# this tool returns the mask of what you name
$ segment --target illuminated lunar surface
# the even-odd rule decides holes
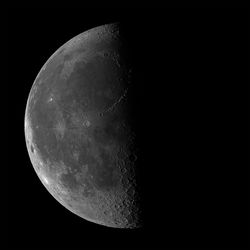
[[[31,89],[27,103],[25,117],[25,132],[26,142],[30,158],[37,175],[49,192],[53,195],[55,199],[72,212],[85,219],[105,226],[121,228],[135,228],[141,226],[139,199],[136,177],[136,145],[135,140],[136,136],[130,121],[128,95],[130,88],[130,69],[123,57],[123,42],[119,33],[119,24],[109,24],[89,30],[75,37],[58,49],[49,59],[41,69]]]

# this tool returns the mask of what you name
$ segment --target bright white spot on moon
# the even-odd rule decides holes
[[[47,103],[52,103],[50,102],[54,101],[54,94],[52,93],[50,93],[47,99]]]
[[[49,183],[49,181],[45,175],[41,175],[42,180],[48,185]]]

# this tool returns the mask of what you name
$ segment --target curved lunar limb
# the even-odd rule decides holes
[[[27,103],[25,117],[25,130],[26,142],[31,161],[37,174],[44,185],[57,201],[74,213],[85,219],[105,226],[121,228],[135,228],[141,226],[139,194],[137,190],[136,167],[136,136],[131,122],[128,99],[131,84],[130,77],[131,69],[122,55],[124,46],[119,30],[119,24],[109,24],[89,30],[77,36],[59,48],[49,59],[41,69],[31,89]]]

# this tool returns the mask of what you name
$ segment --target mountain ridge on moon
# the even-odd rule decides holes
[[[136,228],[142,226],[140,202],[136,173],[136,159],[135,154],[137,150],[136,139],[136,134],[131,122],[130,111],[130,104],[128,100],[131,69],[122,55],[123,41],[119,33],[119,23],[102,26],[92,29],[77,36],[58,49],[48,60],[42,68],[34,82],[28,98],[25,115],[25,132],[26,142],[30,158],[36,172],[43,184],[56,200],[72,212],[85,219],[106,226],[118,228]]]

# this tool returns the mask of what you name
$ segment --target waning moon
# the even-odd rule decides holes
[[[119,24],[109,24],[89,30],[75,37],[59,48],[48,60],[42,68],[34,82],[28,98],[25,115],[25,134],[27,147],[31,161],[37,174],[44,185],[54,198],[70,211],[85,219],[105,226],[121,228],[135,228],[141,226],[141,213],[136,175],[136,163],[137,157],[136,134],[131,123],[129,99],[131,80],[131,69],[124,55],[124,44],[120,31]]]

